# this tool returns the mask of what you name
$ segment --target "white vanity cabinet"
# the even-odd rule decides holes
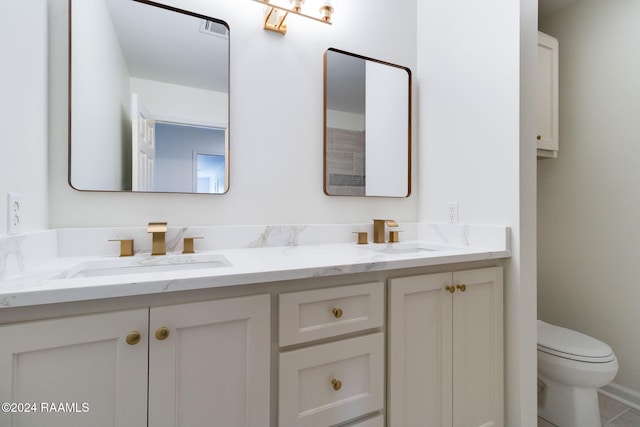
[[[501,267],[487,268],[449,273],[430,274],[389,279],[388,348],[388,386],[387,425],[395,427],[423,425],[428,426],[503,426],[503,283]]]
[[[558,99],[559,95],[559,69],[558,40],[541,32],[538,32],[538,54],[537,59],[538,63],[537,76],[537,131],[536,138],[538,158],[556,158],[558,153],[559,145],[558,141],[559,135],[558,127],[559,115],[558,109],[559,105]]]
[[[100,427],[115,426],[147,426],[147,333],[148,309],[136,310],[22,323],[0,327],[0,402],[10,402],[16,405],[14,413],[0,411],[0,426]],[[127,337],[134,339],[136,330],[140,341],[127,344]],[[59,409],[62,403],[62,411],[50,412],[49,405]],[[23,412],[24,404],[31,405],[28,412]]]
[[[0,402],[36,403],[38,412],[22,414],[0,413],[0,426],[128,426],[207,426],[212,425],[269,426],[270,383],[270,295],[257,295],[244,297],[92,315],[80,316],[0,326]],[[74,404],[79,409],[69,413],[43,413],[40,407],[41,403]]]
[[[151,308],[149,318],[149,426],[157,427],[238,426],[254,427],[269,426],[270,402],[270,295],[257,295],[243,297]]]
[[[293,349],[281,349],[279,356],[279,375],[278,426],[283,427],[306,426],[327,427],[355,420],[350,426],[384,426],[383,417],[378,413],[384,408],[385,372],[385,338],[381,329],[384,323],[384,282],[370,283],[279,294],[279,342],[281,346],[299,345]],[[363,420],[368,414],[372,417]]]

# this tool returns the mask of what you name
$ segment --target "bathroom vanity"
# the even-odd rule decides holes
[[[416,239],[392,244],[304,243],[315,232],[333,238],[321,227],[267,229],[257,237],[260,248],[242,242],[243,248],[215,249],[211,243],[191,258],[224,261],[201,268],[183,267],[145,271],[144,266],[167,265],[162,261],[147,262],[148,254],[135,254],[137,269],[130,273],[102,269],[106,265],[116,265],[123,259],[113,255],[61,257],[0,281],[0,401],[13,402],[16,410],[0,413],[1,425],[128,426],[325,426],[401,426],[427,422],[431,425],[503,425],[502,274],[501,259],[509,257],[508,229],[416,224],[405,226],[406,235]],[[207,239],[229,247],[219,230],[196,230]],[[122,231],[99,231],[95,234],[123,238]],[[185,260],[169,250],[168,259]],[[173,230],[180,238],[186,230]],[[343,226],[354,231],[362,226]]]

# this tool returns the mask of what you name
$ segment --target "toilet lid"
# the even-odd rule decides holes
[[[613,360],[615,357],[610,346],[594,338],[572,330],[549,324],[538,319],[538,350],[569,359],[591,362],[607,362]]]

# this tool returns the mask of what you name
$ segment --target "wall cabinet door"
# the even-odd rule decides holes
[[[459,272],[424,275],[393,279],[389,282],[389,317],[388,426],[503,426],[503,417],[502,268],[497,267]]]
[[[537,131],[536,140],[538,151],[538,157],[557,157],[558,148],[559,148],[558,140],[559,136],[558,125],[559,118],[558,107],[559,89],[558,40],[543,33],[539,32],[538,37],[537,101]]]
[[[65,318],[0,326],[0,402],[32,405],[29,413],[14,413],[0,412],[0,426],[105,427],[121,426],[142,427],[147,425],[147,333],[148,309]],[[127,336],[136,331],[140,332],[140,341],[127,344]]]
[[[149,426],[160,427],[166,426],[179,427],[219,426],[250,427],[268,426],[270,418],[270,295],[258,295],[246,297],[154,308],[150,309],[149,408]]]

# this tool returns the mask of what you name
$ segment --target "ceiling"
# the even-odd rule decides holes
[[[201,17],[179,13],[131,0],[105,0],[116,33],[131,76],[151,80],[228,93],[228,73],[229,43],[227,27],[223,24],[210,20],[216,33],[227,33],[226,37],[201,31],[201,26],[207,21]]]

